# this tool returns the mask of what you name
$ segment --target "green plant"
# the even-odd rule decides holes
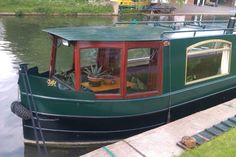
[[[15,13],[15,16],[19,16],[17,17],[23,16],[23,11],[19,10],[18,9]]]
[[[49,13],[50,9],[50,8],[45,6],[43,7],[38,7],[34,8],[35,13],[36,12],[43,13]]]
[[[84,73],[86,73],[88,77],[99,78],[103,77],[106,73],[106,71],[102,71],[102,66],[98,67],[98,65],[94,65],[96,66],[91,65],[89,69],[88,67],[84,69]]]

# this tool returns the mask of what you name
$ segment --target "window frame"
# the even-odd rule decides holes
[[[117,99],[138,98],[151,96],[160,95],[162,94],[162,90],[163,64],[163,41],[137,41],[139,42],[131,41],[126,41],[128,42],[122,41],[117,42],[111,41],[112,42],[106,41],[88,41],[90,42],[82,41],[77,41],[75,44],[74,53],[74,57],[75,80],[75,91],[79,91],[81,87],[80,72],[81,74],[80,65],[80,49],[93,48],[116,48],[120,49],[120,92],[116,94],[111,94],[107,93],[99,94],[94,93],[97,100],[98,99]],[[131,94],[127,94],[126,86],[127,80],[126,82],[127,77],[128,53],[128,49],[132,49],[130,48],[158,48],[159,50],[158,56],[157,73],[158,74],[157,81],[157,90],[153,91],[144,92]]]
[[[127,42],[125,48],[125,57],[126,61],[125,68],[124,74],[125,72],[125,80],[128,80],[127,79],[128,59],[128,51],[129,49],[146,48],[158,48],[159,52],[157,56],[158,58],[157,63],[158,61],[157,68],[157,74],[158,76],[156,82],[157,80],[157,90],[150,91],[144,92],[131,93],[127,93],[126,83],[128,83],[125,81],[125,85],[123,86],[125,91],[125,98],[138,98],[151,96],[160,95],[162,94],[162,82],[163,72],[162,68],[163,64],[163,42],[161,41],[141,41],[139,42]]]
[[[228,75],[230,74],[231,57],[232,51],[232,42],[226,40],[218,39],[214,39],[212,40],[207,40],[196,43],[186,48],[186,52],[185,69],[185,85],[189,85],[201,82],[212,79]],[[229,48],[221,48],[205,50],[202,50],[196,54],[198,54],[202,54],[211,52],[222,51],[222,56],[224,50],[228,51],[229,55],[228,64],[228,72],[223,74],[219,74],[203,78],[187,82],[187,75],[188,59],[189,50],[195,47],[206,44],[211,43],[212,43],[215,42],[225,43],[229,45]],[[195,54],[191,54],[191,55],[195,55]]]
[[[81,86],[80,73],[81,73],[80,66],[80,49],[99,48],[115,48],[120,49],[120,67],[124,66],[123,65],[123,60],[124,43],[122,42],[114,42],[98,41],[100,42],[92,41],[87,42],[83,41],[79,41],[77,42],[76,42],[74,55],[75,67],[75,87],[76,91],[79,91]],[[96,97],[96,99],[121,99],[123,94],[122,88],[124,80],[122,69],[120,69],[120,92],[115,94],[105,93],[104,94],[94,93]]]

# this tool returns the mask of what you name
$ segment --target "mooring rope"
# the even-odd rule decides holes
[[[113,153],[113,152],[109,150],[106,146],[103,146],[102,149],[106,151],[110,156],[111,157],[116,157]]]

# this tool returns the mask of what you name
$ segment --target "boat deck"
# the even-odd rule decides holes
[[[221,20],[209,21],[205,21],[140,21],[122,22],[118,22],[114,23],[114,26],[100,26],[78,27],[71,27],[53,28],[42,30],[50,34],[61,38],[68,41],[79,41],[88,42],[94,41],[103,42],[107,41],[107,42],[130,41],[157,41],[170,39],[185,38],[190,38],[206,36],[210,36],[231,34],[235,33],[233,28],[226,28],[228,21],[226,20]]]

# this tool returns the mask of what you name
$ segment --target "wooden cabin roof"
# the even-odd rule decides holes
[[[109,26],[99,26],[93,27],[95,26],[77,27],[53,28],[46,29],[42,30],[52,35],[54,35],[62,38],[69,41],[146,41],[161,40],[161,34],[165,31],[169,31],[172,29],[168,28],[155,27],[147,26],[141,26],[138,25],[134,26],[119,27]]]

